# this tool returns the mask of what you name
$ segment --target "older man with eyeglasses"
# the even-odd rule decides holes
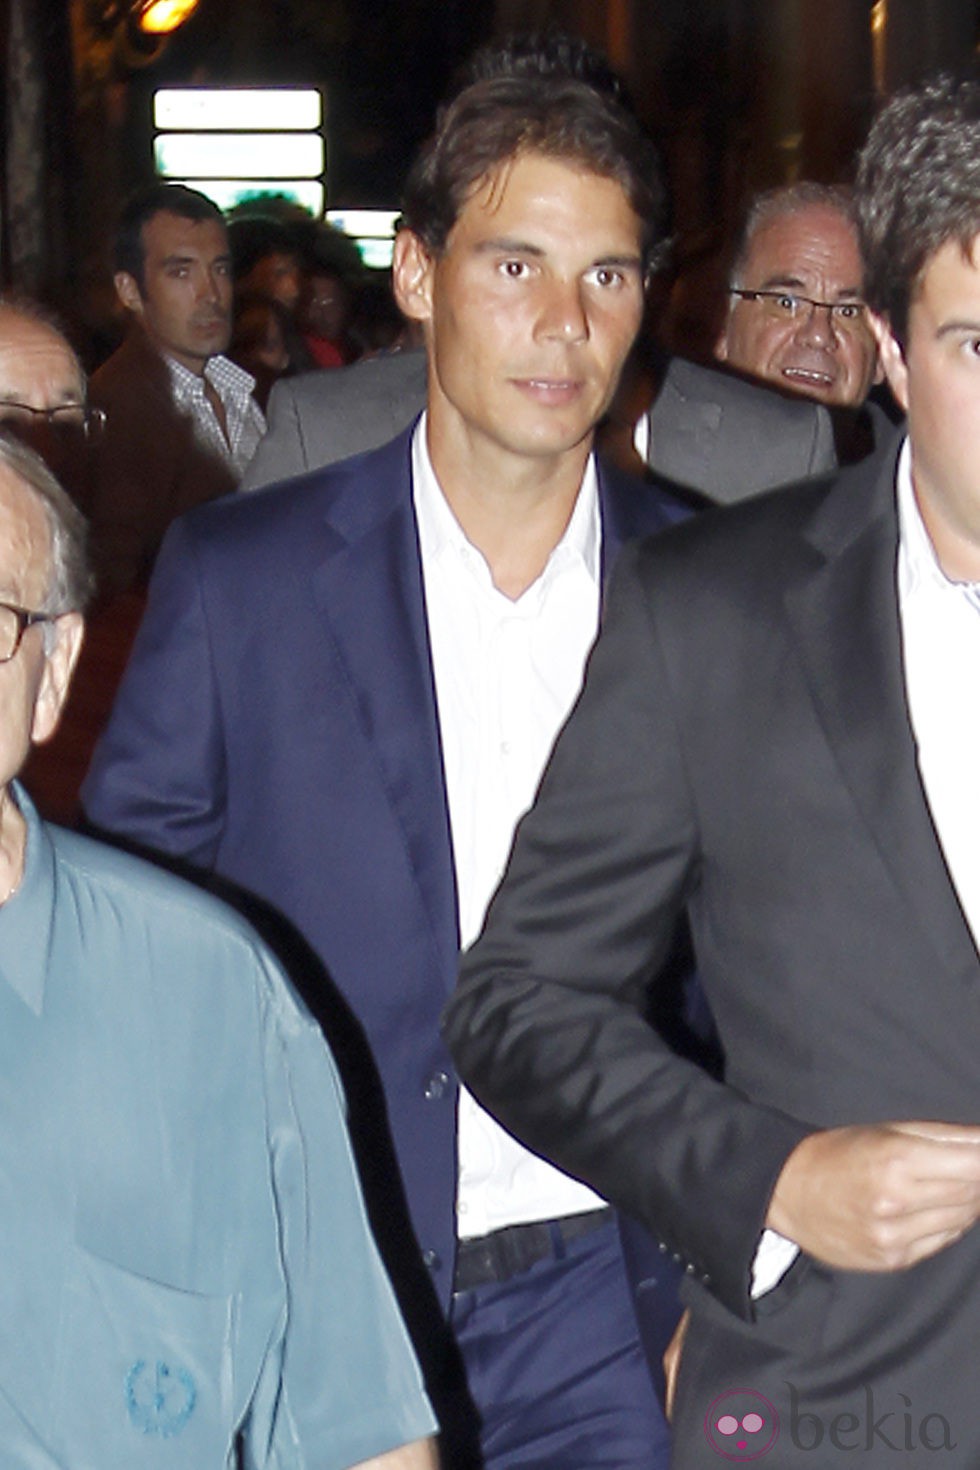
[[[370,1236],[346,1134],[340,1088],[323,1037],[256,936],[231,911],[172,876],[40,819],[18,778],[32,742],[46,740],[56,727],[80,648],[89,583],[82,517],[36,454],[0,434],[0,1173],[4,1186],[0,1295],[0,1442],[4,1467],[214,1467],[244,1464],[259,1470],[435,1470],[434,1422],[391,1290]]]
[[[83,510],[88,506],[87,448],[99,440],[106,420],[103,411],[88,405],[85,374],[74,351],[53,320],[37,304],[23,299],[0,298],[0,430],[26,443],[38,453]]]
[[[871,385],[882,380],[877,351],[863,297],[864,272],[850,192],[846,187],[803,182],[760,194],[750,208],[731,268],[729,312],[715,351],[718,358],[733,369],[789,393],[814,399],[834,409],[841,438],[853,438],[855,416],[865,403]]]

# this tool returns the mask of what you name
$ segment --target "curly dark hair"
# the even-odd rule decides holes
[[[966,75],[944,74],[895,95],[876,117],[858,160],[856,201],[862,248],[866,267],[865,297],[873,310],[887,317],[896,340],[904,346],[907,336],[909,308],[925,266],[941,247],[954,240],[968,258],[980,229],[980,77],[973,71]]]

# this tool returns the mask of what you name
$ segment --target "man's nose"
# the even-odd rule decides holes
[[[576,281],[552,281],[546,288],[538,325],[538,332],[543,337],[559,339],[568,343],[586,341],[589,336],[589,320],[580,282]]]
[[[215,303],[219,303],[223,300],[227,277],[221,272],[210,270],[204,270],[200,278],[198,294],[201,299]]]
[[[816,345],[832,350],[839,344],[840,337],[837,325],[834,320],[832,305],[812,302],[805,306],[805,314],[796,330],[799,339],[809,344]]]

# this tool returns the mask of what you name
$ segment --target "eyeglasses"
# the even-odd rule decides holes
[[[797,323],[810,317],[815,310],[826,311],[833,329],[846,332],[854,331],[865,324],[867,307],[863,301],[848,301],[833,303],[816,300],[794,292],[774,290],[751,290],[740,288],[730,288],[730,294],[740,299],[759,303],[763,311],[771,320],[788,323]]]
[[[0,602],[0,665],[12,660],[18,651],[25,631],[33,625],[55,621],[54,615],[45,613],[29,611],[18,606]]]
[[[80,434],[88,441],[95,442],[101,437],[106,421],[105,412],[101,409],[78,404],[65,404],[50,408],[39,408],[16,401],[0,401],[0,428],[10,432],[30,443],[33,436],[42,434],[46,431],[58,434]]]

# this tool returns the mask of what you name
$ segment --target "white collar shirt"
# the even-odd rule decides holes
[[[266,429],[264,416],[252,395],[256,380],[224,355],[216,354],[207,360],[202,377],[169,356],[163,356],[170,374],[172,395],[176,406],[192,418],[195,438],[201,446],[224,460],[240,479]],[[227,439],[205,390],[205,378],[217,395],[224,409],[227,426]]]
[[[600,524],[597,476],[591,457],[568,527],[537,580],[515,601],[495,588],[486,559],[467,539],[441,491],[427,452],[424,415],[412,443],[413,487],[457,881],[461,943],[466,948],[479,934],[487,907],[506,865],[516,824],[532,802],[552,745],[581,687],[584,665],[598,628],[600,587]],[[525,1149],[488,1116],[465,1089],[461,1091],[458,1123],[460,1169],[457,1206],[458,1233],[465,1238],[528,1221],[557,1218],[601,1207],[599,1196]]]
[[[910,446],[906,439],[898,463],[897,490],[900,537],[898,587],[907,700],[916,746],[919,772],[948,869],[976,944],[980,947],[980,860],[976,835],[980,827],[980,781],[977,774],[977,732],[980,728],[980,584],[953,581],[942,571],[921,517],[912,484]]]

